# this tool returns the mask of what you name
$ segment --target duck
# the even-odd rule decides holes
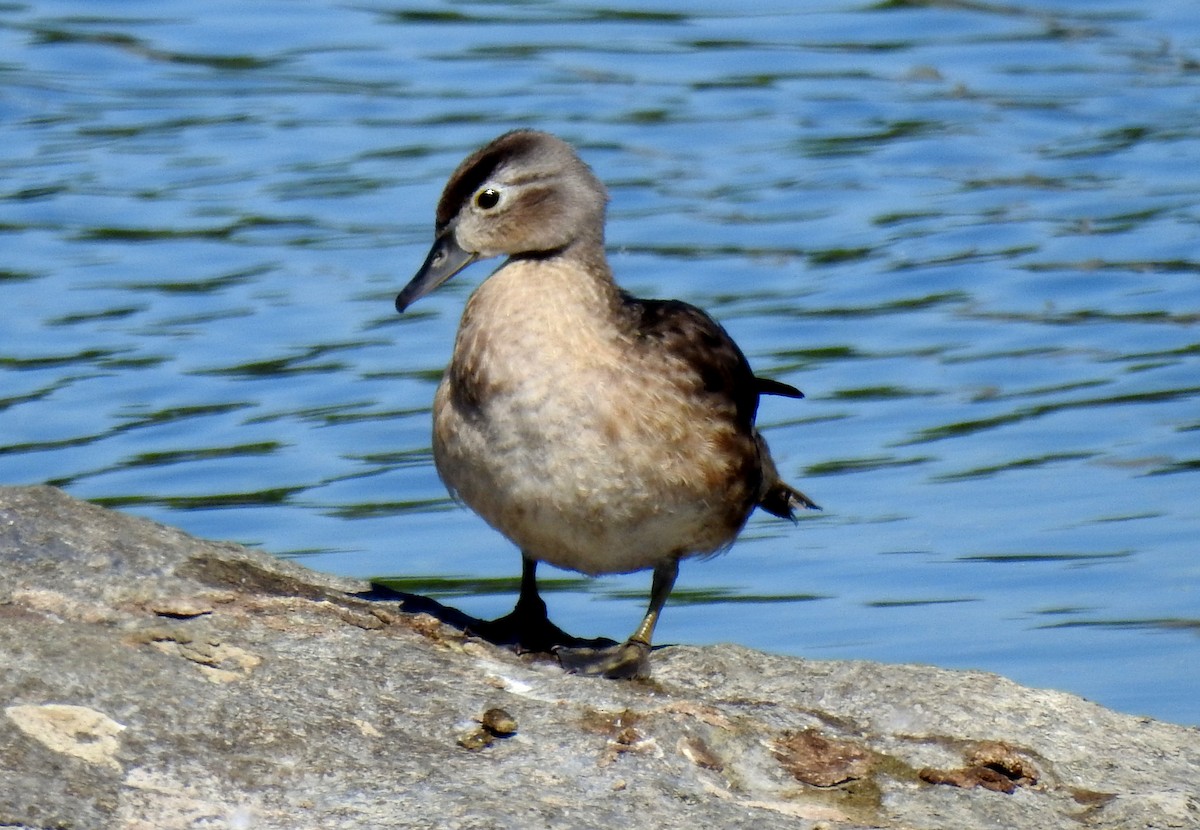
[[[450,360],[432,401],[432,450],[436,470],[449,492],[520,549],[522,561],[520,591],[513,612],[487,623],[486,638],[525,650],[553,653],[570,672],[614,678],[648,678],[653,634],[684,559],[709,557],[728,550],[755,508],[795,522],[796,510],[821,509],[809,497],[782,480],[755,420],[760,396],[804,397],[795,386],[755,375],[742,351],[722,326],[702,309],[679,300],[639,299],[617,286],[604,249],[608,190],[571,144],[548,132],[520,128],[499,136],[464,159],[450,176],[436,206],[433,244],[420,268],[395,299],[399,314],[479,259],[505,258],[471,293],[462,313]],[[536,584],[539,562],[593,576],[652,570],[649,606],[639,625],[625,641],[584,645],[551,622]]]

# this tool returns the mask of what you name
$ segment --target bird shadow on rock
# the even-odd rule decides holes
[[[513,612],[495,620],[483,620],[424,595],[398,590],[375,581],[367,591],[344,592],[241,558],[230,558],[218,555],[201,555],[192,557],[176,570],[177,575],[193,579],[209,586],[232,589],[245,594],[295,597],[347,607],[364,603],[386,603],[396,605],[403,614],[424,614],[461,633],[524,654],[542,655],[557,661],[563,651],[607,651],[617,646],[617,642],[607,638],[584,639],[572,636],[548,621],[543,603],[518,603]]]
[[[381,583],[372,582],[369,590],[348,594],[354,598],[370,602],[398,603],[402,612],[410,614],[426,614],[467,636],[476,637],[497,646],[514,649],[518,654],[535,653],[552,657],[557,648],[583,649],[607,649],[617,645],[617,641],[602,637],[589,639],[576,637],[557,627],[544,616],[522,614],[519,606],[511,613],[493,620],[480,619],[428,596],[397,590]]]

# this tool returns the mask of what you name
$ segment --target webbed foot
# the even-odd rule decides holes
[[[578,640],[551,622],[545,614],[543,605],[541,613],[528,613],[526,608],[519,607],[506,615],[493,620],[481,622],[472,627],[470,632],[496,645],[512,647],[517,653],[538,652],[548,653],[558,646],[574,643]]]
[[[554,652],[563,668],[569,672],[589,676],[599,676],[611,679],[642,679],[650,677],[650,645],[640,640],[631,639],[621,644],[602,648],[580,647],[576,648],[558,647]]]

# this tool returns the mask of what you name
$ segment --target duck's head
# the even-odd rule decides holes
[[[577,245],[602,246],[607,191],[570,145],[547,132],[518,130],[502,135],[464,160],[450,177],[437,206],[434,243],[422,267],[396,298],[397,311],[403,312],[409,305],[438,287],[476,259],[498,256],[536,256],[564,252]]]

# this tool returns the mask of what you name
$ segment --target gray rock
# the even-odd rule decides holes
[[[88,505],[49,488],[0,488],[0,826],[27,828],[287,828],[751,828],[1200,828],[1200,731],[1119,714],[1065,693],[1024,688],[994,675],[903,665],[799,660],[734,647],[669,647],[655,652],[653,681],[635,684],[569,676],[547,660],[515,655],[462,634],[463,616],[417,597],[368,599],[365,584],[322,575],[241,547],[198,540],[174,529]]]

